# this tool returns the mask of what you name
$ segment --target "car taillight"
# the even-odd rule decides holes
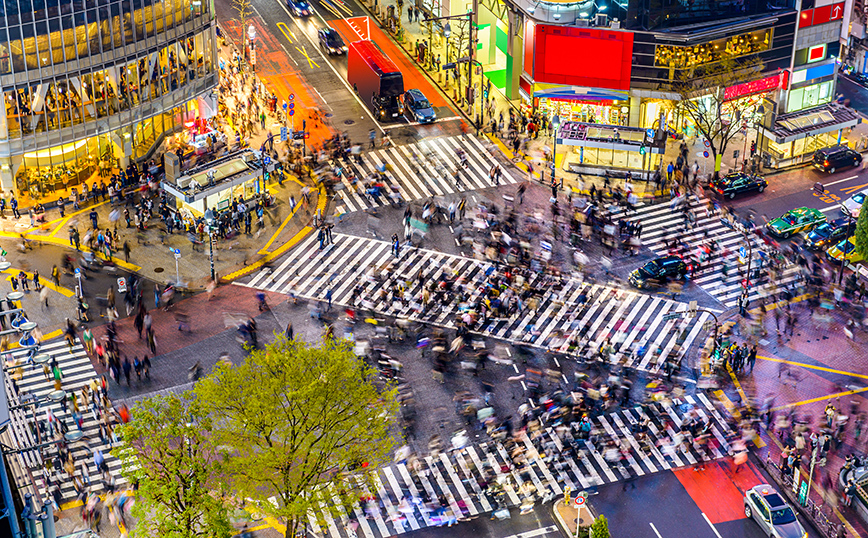
[[[829,164],[830,164],[828,160],[825,160],[824,162],[824,166],[829,166]]]
[[[721,194],[724,194],[724,190],[722,188],[718,188],[717,191],[718,192]]]

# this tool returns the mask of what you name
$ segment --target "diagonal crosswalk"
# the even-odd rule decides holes
[[[334,244],[319,252],[314,236],[309,237],[290,253],[278,267],[261,270],[246,284],[251,287],[282,293],[295,293],[300,297],[322,301],[331,290],[333,304],[360,306],[382,314],[451,328],[455,319],[465,308],[454,300],[423,310],[420,298],[422,294],[420,271],[427,282],[440,271],[459,276],[467,285],[469,296],[465,302],[472,303],[481,298],[488,274],[495,268],[492,264],[471,258],[409,247],[402,251],[400,259],[393,257],[390,242],[336,233]],[[668,355],[680,356],[698,336],[709,314],[701,313],[695,318],[688,318],[677,313],[686,310],[681,303],[635,291],[588,283],[576,278],[551,281],[545,275],[534,273],[527,285],[538,290],[541,298],[536,309],[525,308],[506,318],[492,318],[481,328],[485,335],[513,342],[520,342],[564,350],[569,340],[586,341],[590,349],[596,350],[608,340],[618,350],[609,358],[644,370],[659,371]],[[388,292],[395,281],[406,286],[403,298],[390,299]]]
[[[716,239],[719,245],[718,255],[727,249],[734,254],[727,260],[728,274],[724,277],[722,263],[707,264],[694,276],[693,281],[729,309],[735,307],[742,292],[741,280],[738,271],[738,252],[743,246],[748,254],[747,241],[742,233],[726,225],[719,216],[706,212],[706,204],[693,200],[689,204],[696,216],[695,226],[683,232],[684,219],[681,209],[674,209],[667,203],[637,207],[637,211],[625,215],[622,211],[615,215],[619,218],[641,222],[642,228],[641,240],[643,245],[659,256],[668,254],[667,241],[675,238],[695,249]],[[800,278],[798,266],[790,265],[784,268],[778,280],[777,286],[786,285]],[[750,239],[753,243],[752,253],[753,259],[752,268],[758,267],[765,255],[755,235],[749,235]],[[765,282],[751,287],[749,295],[751,301],[758,299],[770,291],[771,283]]]
[[[427,138],[417,143],[369,151],[361,155],[362,162],[350,164],[358,181],[355,185],[343,173],[341,180],[345,188],[340,192],[339,213],[360,211],[388,203],[386,195],[377,198],[365,192],[362,180],[388,164],[391,168],[387,173],[391,180],[400,187],[400,192],[405,200],[415,200],[492,187],[488,172],[496,162],[490,153],[476,137],[447,137]],[[467,155],[467,165],[461,173],[461,186],[456,184],[452,174],[459,163],[457,152],[460,148]],[[503,167],[500,183],[514,183],[519,180]]]
[[[66,411],[59,402],[53,402],[46,397],[54,390],[53,380],[46,379],[40,364],[28,364],[28,350],[17,349],[9,353],[6,360],[6,374],[16,380],[17,393],[9,383],[5,383],[12,419],[9,429],[11,440],[22,468],[27,469],[36,483],[40,498],[47,498],[47,476],[53,476],[55,484],[59,485],[62,499],[68,502],[76,497],[73,480],[63,469],[58,470],[50,466],[51,471],[44,471],[45,464],[53,464],[58,452],[55,444],[48,444],[40,450],[28,449],[42,443],[48,443],[54,438],[45,430],[38,432],[35,426],[37,422],[47,425],[49,413],[65,424],[71,434],[79,431],[73,418],[71,404],[67,403]],[[91,491],[102,492],[104,484],[99,471],[93,463],[92,449],[98,449],[103,452],[107,466],[117,485],[125,484],[125,480],[120,474],[121,462],[109,452],[112,448],[101,441],[99,433],[99,416],[92,406],[81,403],[81,388],[99,377],[92,364],[83,346],[79,343],[70,348],[62,338],[41,344],[36,356],[43,354],[55,359],[62,373],[62,388],[67,394],[67,402],[71,393],[76,392],[79,397],[79,408],[83,417],[81,439],[68,443],[68,447],[73,456],[76,474]],[[37,405],[25,405],[30,401],[38,401]],[[86,470],[87,479],[82,478]]]
[[[570,424],[544,422],[530,433],[521,431],[514,439],[497,439],[390,465],[373,471],[374,492],[365,486],[365,501],[352,507],[350,515],[344,506],[325,506],[309,515],[310,527],[330,538],[358,537],[375,538],[397,535],[432,526],[447,524],[455,518],[470,517],[521,504],[533,490],[537,500],[563,494],[566,487],[575,492],[602,485],[728,456],[730,430],[717,410],[704,394],[685,396],[681,402],[655,402],[644,406],[617,410],[595,417],[589,437],[582,437]],[[683,433],[682,424],[689,420],[700,425],[696,427],[711,437],[706,448],[701,448]],[[442,501],[448,509],[441,508]]]

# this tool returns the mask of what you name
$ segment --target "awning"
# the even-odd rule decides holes
[[[534,91],[533,97],[565,100],[586,101],[621,100],[627,100],[629,97],[628,92],[622,91],[572,86],[563,86],[554,88],[542,89]]]
[[[760,129],[763,134],[777,143],[781,144],[808,137],[835,131],[854,126],[860,123],[861,119],[856,111],[834,102],[814,108],[779,116],[776,120],[772,131],[764,127]]]

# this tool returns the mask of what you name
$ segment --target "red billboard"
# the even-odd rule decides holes
[[[724,101],[734,100],[741,97],[769,91],[782,87],[786,87],[788,71],[783,71],[779,73],[762,79],[741,84],[725,88],[724,93]]]
[[[542,25],[537,25],[535,34],[534,61],[533,75],[535,82],[624,90],[630,90],[630,82],[633,42],[633,34],[629,32],[584,28]]]

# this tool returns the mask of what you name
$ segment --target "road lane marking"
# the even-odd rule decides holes
[[[551,533],[559,532],[557,526],[552,525],[546,527],[511,535],[504,538],[533,538]]]
[[[864,379],[868,379],[868,375],[840,370],[838,370],[822,366],[812,365],[800,362],[786,360],[773,357],[758,356],[759,359],[774,362],[783,363],[788,365],[832,373]]]
[[[723,538],[711,522],[705,513],[703,511],[702,515],[703,517],[712,529],[715,534],[718,538]]]
[[[320,67],[309,55],[307,52],[305,47],[303,46],[300,48],[296,46],[295,48],[308,60],[310,68],[311,67],[315,66],[318,68]]]
[[[285,22],[280,21],[275,24],[290,44],[292,44],[293,40],[291,36],[291,32]]]
[[[805,405],[830,399],[864,392],[868,391],[868,387],[861,387],[861,388],[844,391],[810,399],[783,405],[772,408],[771,411],[777,411]]]
[[[304,35],[310,43],[319,53],[329,67],[350,93],[353,97],[360,105],[365,112],[371,119],[376,127],[381,133],[385,133],[385,131],[364,103],[349,84],[337,70],[331,62],[326,59],[322,52],[314,41],[306,32],[302,31]],[[316,9],[313,10],[326,27],[331,27],[328,23]],[[284,2],[279,2],[284,11],[292,18],[292,15]],[[293,18],[300,31],[302,29],[298,20]]]
[[[856,186],[851,186],[840,189],[840,191],[846,194],[852,194],[857,191],[867,186],[868,186],[868,183],[866,183]]]
[[[854,175],[854,176],[843,179],[824,185],[824,187],[828,188],[828,187],[841,183],[855,179],[859,177],[858,175]]]
[[[651,528],[654,532],[658,538],[662,538],[661,534],[660,534],[656,528],[653,523],[649,522],[649,524]]]

